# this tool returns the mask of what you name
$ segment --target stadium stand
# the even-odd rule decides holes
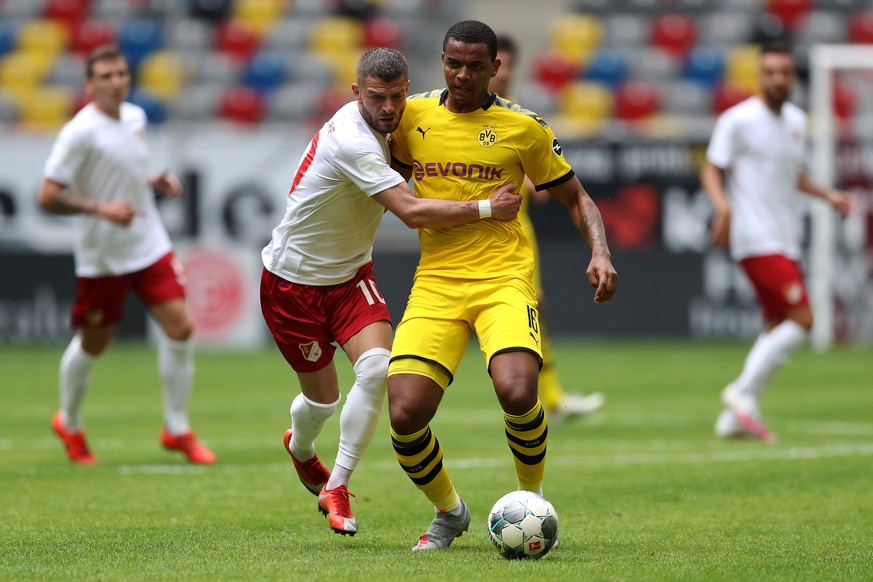
[[[463,3],[451,0],[0,0],[0,126],[18,131],[54,131],[86,101],[82,93],[82,57],[96,45],[116,41],[131,61],[136,101],[145,106],[152,122],[228,122],[251,127],[263,123],[316,124],[338,104],[346,100],[356,60],[362,51],[375,45],[402,49],[412,61],[426,55],[431,63],[437,35],[427,17],[435,7],[447,15],[459,13]],[[873,4],[868,0],[569,0],[571,10],[542,29],[543,49],[531,56],[529,70],[520,72],[515,98],[529,108],[556,118],[564,134],[585,136],[614,130],[674,133],[679,126],[670,121],[682,116],[706,121],[755,90],[755,43],[776,37],[792,42],[802,78],[799,96],[804,97],[809,47],[817,43],[873,43]],[[839,116],[850,118],[856,108],[857,88],[839,82],[834,93]]]

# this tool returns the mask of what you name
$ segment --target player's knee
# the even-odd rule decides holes
[[[525,383],[514,383],[507,386],[502,386],[496,387],[498,399],[504,412],[511,415],[522,415],[527,413],[536,405],[537,397],[537,391],[535,385],[531,386]]]
[[[363,353],[358,359],[354,366],[355,380],[357,385],[364,390],[375,395],[384,394],[386,388],[390,351],[384,348],[373,348]]]

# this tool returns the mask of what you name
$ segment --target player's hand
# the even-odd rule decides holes
[[[126,227],[130,225],[134,217],[143,214],[142,210],[135,209],[129,201],[125,200],[124,201],[108,202],[98,204],[96,211],[96,215],[102,218],[109,220],[114,223]]]
[[[517,185],[513,183],[509,183],[500,187],[498,190],[490,199],[492,218],[499,220],[511,220],[515,219],[520,209],[522,200],[522,196],[515,193]]]
[[[837,190],[829,190],[826,199],[841,215],[845,219],[858,205],[858,203],[854,196],[848,192]]]
[[[717,210],[713,216],[710,228],[710,239],[714,246],[721,248],[727,248],[729,244],[729,237],[731,218],[731,212],[729,208]]]
[[[166,170],[157,176],[151,179],[150,184],[153,190],[159,194],[172,198],[177,197],[181,192],[181,184],[177,177],[167,170]]]
[[[593,255],[586,272],[589,281],[595,289],[594,302],[599,304],[610,300],[617,290],[618,279],[618,275],[612,264],[608,255],[598,254]]]

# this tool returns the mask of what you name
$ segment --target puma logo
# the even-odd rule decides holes
[[[422,139],[424,139],[426,135],[426,131],[430,131],[431,127],[427,128],[427,129],[428,130],[423,130],[420,126],[415,129],[422,134]]]

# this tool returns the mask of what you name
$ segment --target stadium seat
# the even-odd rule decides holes
[[[264,37],[282,16],[285,8],[285,4],[284,0],[234,0],[232,12],[232,18],[244,24],[259,37]]]
[[[743,45],[732,48],[728,53],[726,60],[725,80],[730,84],[748,93],[753,93],[757,90],[758,82],[758,64],[759,48],[754,45]]]
[[[65,88],[55,87],[39,87],[20,105],[20,121],[28,128],[44,132],[55,132],[69,119],[71,107],[73,102],[73,94]]]
[[[651,27],[651,44],[668,52],[678,58],[683,58],[697,40],[697,25],[692,17],[684,14],[664,14],[653,17]]]
[[[314,114],[310,119],[310,124],[319,127],[329,119],[341,107],[352,100],[351,92],[347,90],[343,91],[335,87],[330,87],[323,92],[320,96],[316,97],[318,106]]]
[[[85,58],[81,55],[72,52],[68,52],[59,56],[54,62],[44,81],[47,85],[54,85],[66,88],[70,92],[74,93],[82,89],[85,83]]]
[[[332,70],[335,82],[335,86],[341,91],[350,91],[351,84],[356,81],[355,71],[357,63],[364,49],[356,48],[349,48],[343,51],[333,51],[322,53],[318,53],[318,58],[329,65]]]
[[[16,27],[12,23],[0,21],[0,59],[15,48],[17,41],[16,35],[17,35]]]
[[[41,2],[37,2],[33,0],[3,0],[0,4],[0,16],[3,20],[14,21],[20,21],[38,18],[43,7]]]
[[[188,14],[192,17],[216,24],[227,20],[230,15],[233,2],[232,0],[187,0],[188,10]]]
[[[243,74],[243,83],[247,86],[255,89],[263,93],[271,92],[281,86],[289,76],[287,59],[285,55],[276,51],[262,50],[256,53],[249,61]]]
[[[338,52],[342,53],[351,50],[358,50],[363,45],[364,33],[363,25],[357,20],[347,17],[328,17],[315,22],[309,32],[309,49],[322,54]]]
[[[325,90],[325,86],[317,83],[298,83],[286,84],[272,93],[268,98],[266,115],[265,120],[272,122],[305,122],[312,118],[319,110],[318,96]]]
[[[768,10],[779,17],[789,28],[794,28],[800,25],[813,6],[813,0],[767,0],[767,6]]]
[[[576,66],[584,65],[603,41],[604,33],[599,20],[592,16],[580,14],[567,14],[552,22],[550,34],[551,38],[551,46],[558,50],[568,60]]]
[[[88,54],[92,49],[103,44],[115,43],[117,39],[117,34],[115,26],[111,23],[107,21],[86,20],[73,27],[70,45],[70,50],[77,54],[84,56]]]
[[[207,122],[214,121],[218,110],[218,104],[225,87],[221,85],[195,84],[184,88],[178,98],[170,105],[169,110],[174,120],[185,122]]]
[[[185,61],[181,56],[175,53],[161,50],[153,52],[146,57],[141,63],[137,73],[137,86],[164,102],[174,100],[181,92],[188,79],[193,76],[192,72],[193,66]]]
[[[367,20],[364,24],[364,37],[363,42],[364,48],[385,47],[389,47],[400,51],[403,47],[403,29],[398,21],[390,18],[382,17]]]
[[[625,48],[621,50],[628,64],[626,78],[630,78],[642,80],[656,80],[661,81],[680,77],[681,63],[668,52],[656,47],[647,47],[644,51],[638,48]]]
[[[57,21],[63,24],[70,30],[78,27],[85,18],[90,7],[87,0],[47,0],[43,9],[43,14],[46,19]]]
[[[240,62],[247,61],[259,47],[260,40],[253,30],[243,23],[238,21],[230,20],[219,24],[216,31],[215,38],[215,48],[220,52]]]
[[[146,114],[149,124],[162,124],[166,119],[166,107],[157,97],[145,90],[135,89],[130,94],[128,101],[142,107]]]
[[[19,118],[19,113],[17,103],[15,99],[1,88],[0,89],[0,124],[7,124],[11,125],[17,122]]]
[[[707,117],[711,115],[711,104],[712,94],[709,86],[688,79],[679,79],[656,83],[662,96],[663,110],[666,113],[698,118]]]
[[[873,43],[873,10],[855,13],[850,16],[849,25],[849,40],[853,43],[859,43],[868,44]]]
[[[648,44],[650,39],[650,24],[648,18],[637,14],[618,12],[617,13],[604,16],[602,21],[605,35],[604,45],[615,47],[637,47],[643,44]]]
[[[303,18],[289,17],[285,17],[277,22],[262,40],[262,47],[283,52],[296,53],[305,53],[308,42],[308,37],[309,31],[313,24],[311,20]]]
[[[70,37],[70,32],[65,25],[55,21],[42,19],[25,22],[18,30],[17,39],[18,50],[29,53],[43,53],[54,57],[67,49]]]
[[[683,77],[700,85],[710,88],[722,80],[724,73],[724,59],[722,50],[712,47],[699,45],[693,48],[688,54],[685,60],[683,70]]]
[[[118,45],[128,60],[131,68],[134,72],[143,59],[151,53],[163,46],[164,38],[164,31],[162,25],[155,21],[142,19],[138,19],[122,24],[118,34]]]
[[[752,42],[756,44],[761,44],[773,41],[779,41],[790,42],[791,31],[778,15],[766,11],[759,14],[755,20],[752,32]]]
[[[748,43],[751,39],[754,22],[754,13],[743,11],[728,11],[716,10],[698,17],[699,38],[708,45],[718,47],[725,48],[738,44]]]
[[[222,119],[238,124],[249,126],[259,124],[264,116],[265,108],[265,99],[258,91],[249,87],[236,86],[228,89],[221,95],[218,106],[218,113]]]
[[[196,55],[210,51],[214,45],[214,27],[205,21],[187,18],[168,23],[165,45],[167,49]]]
[[[850,119],[854,116],[858,100],[858,93],[854,87],[843,78],[838,77],[832,88],[833,92],[833,111],[837,118],[846,120]]]
[[[622,84],[615,91],[615,112],[617,118],[628,121],[641,121],[655,114],[661,106],[662,97],[655,84],[649,82],[633,80]]]
[[[610,48],[601,48],[594,53],[585,70],[582,76],[585,80],[602,84],[614,87],[623,82],[627,75],[627,71],[628,67],[624,55],[618,50]]]
[[[55,55],[41,53],[16,51],[8,54],[4,59],[0,60],[0,89],[14,90],[18,88],[33,88],[41,84],[43,80],[50,70],[56,58]]]
[[[563,88],[577,76],[578,70],[577,66],[573,63],[561,53],[554,49],[542,52],[536,55],[535,60],[534,74],[536,79],[548,89],[552,91],[557,91]]]
[[[584,123],[601,123],[612,115],[614,111],[614,101],[613,94],[609,87],[596,83],[581,81],[575,81],[564,88],[559,95],[559,114]]]
[[[719,115],[724,111],[752,96],[754,93],[745,89],[737,87],[728,83],[720,83],[712,90],[712,106],[711,110],[714,115]]]
[[[517,81],[511,99],[523,107],[535,112],[541,116],[546,117],[550,116],[557,111],[558,105],[558,101],[554,94],[539,83],[532,82]]]
[[[194,66],[195,70],[194,84],[205,85],[227,88],[237,83],[242,71],[242,65],[233,59],[224,54],[216,52],[208,52],[197,55]]]
[[[800,44],[809,45],[828,43],[833,44],[844,43],[848,41],[847,25],[845,16],[837,12],[816,10],[809,13],[799,27],[795,38]]]

